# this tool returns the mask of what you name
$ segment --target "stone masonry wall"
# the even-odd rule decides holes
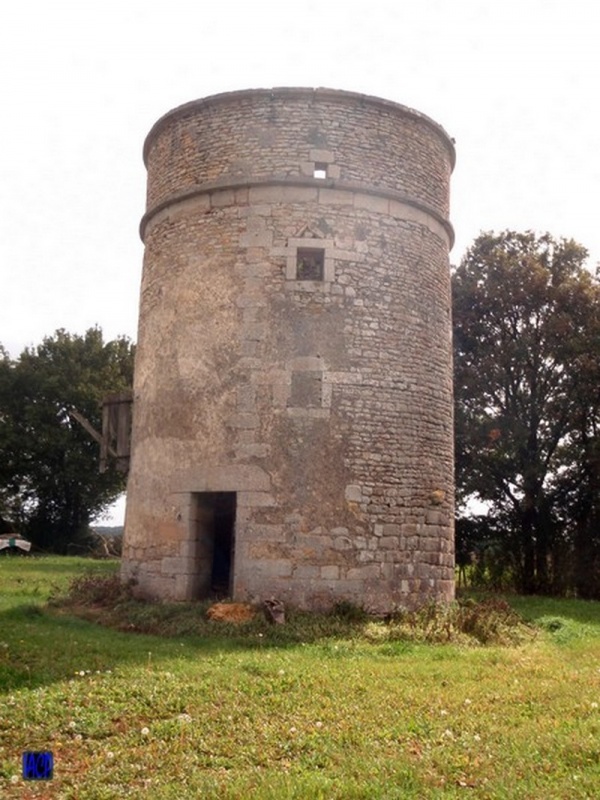
[[[449,246],[453,235],[447,219],[449,178],[455,154],[443,130],[420,114],[388,102],[343,92],[286,89],[239,92],[189,104],[160,119],[149,135],[144,152],[149,172],[147,213],[142,223],[145,247],[135,379],[133,436],[122,575],[135,577],[145,594],[178,599],[197,597],[195,574],[201,557],[194,497],[201,492],[237,492],[233,594],[238,599],[260,600],[274,595],[302,607],[325,608],[344,598],[378,611],[453,597],[453,456]],[[297,279],[297,251],[322,251],[323,275],[317,280]]]
[[[148,135],[144,151],[148,174],[147,208],[151,210],[204,186],[290,179],[312,177],[314,162],[329,164],[329,178],[360,187],[382,188],[423,203],[446,220],[449,207],[449,179],[454,163],[454,148],[440,127],[422,114],[376,98],[324,89],[286,89],[280,90],[258,90],[219,95],[182,106],[159,120]]]

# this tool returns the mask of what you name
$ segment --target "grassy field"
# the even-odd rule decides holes
[[[0,796],[4,798],[59,798],[99,800],[125,797],[170,798],[256,798],[313,800],[395,798],[526,798],[542,800],[600,797],[600,604],[575,601],[511,598],[511,603],[533,626],[519,629],[519,643],[483,646],[452,634],[453,643],[426,643],[419,628],[405,630],[365,619],[292,617],[286,626],[274,627],[259,619],[238,628],[204,620],[204,607],[130,608],[120,615],[125,628],[165,630],[169,637],[114,630],[45,603],[53,586],[64,588],[84,565],[104,574],[115,570],[114,564],[67,558],[0,557]],[[21,779],[21,753],[25,750],[52,750],[56,773],[52,782],[26,782]]]

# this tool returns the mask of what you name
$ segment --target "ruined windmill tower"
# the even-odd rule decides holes
[[[122,576],[136,578],[141,591],[150,596],[184,600],[219,593],[250,601],[275,596],[301,607],[322,608],[344,599],[377,610],[453,598],[453,449],[449,248],[454,237],[448,219],[449,180],[454,161],[454,146],[442,128],[421,113],[382,99],[329,89],[286,88],[228,93],[192,102],[167,113],[151,130],[143,150],[148,171],[147,211],[140,226],[145,250],[135,374],[133,431]]]

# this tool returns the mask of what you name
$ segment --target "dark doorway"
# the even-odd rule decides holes
[[[235,492],[205,492],[196,494],[196,512],[197,564],[197,596],[203,597],[211,595],[223,598],[232,594],[235,533],[236,503],[237,496]]]

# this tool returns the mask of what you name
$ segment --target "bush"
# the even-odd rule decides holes
[[[449,605],[433,603],[425,605],[413,611],[400,611],[390,616],[389,621],[393,633],[391,638],[416,640],[431,643],[454,642],[488,644],[515,644],[533,636],[533,630],[510,606],[506,601],[498,598],[492,598],[480,601],[470,598]]]
[[[86,572],[73,580],[64,594],[51,596],[51,605],[99,606],[107,608],[113,608],[121,603],[131,600],[133,596],[132,591],[133,584],[130,582],[126,584],[122,583],[118,575],[105,575],[92,572]]]

